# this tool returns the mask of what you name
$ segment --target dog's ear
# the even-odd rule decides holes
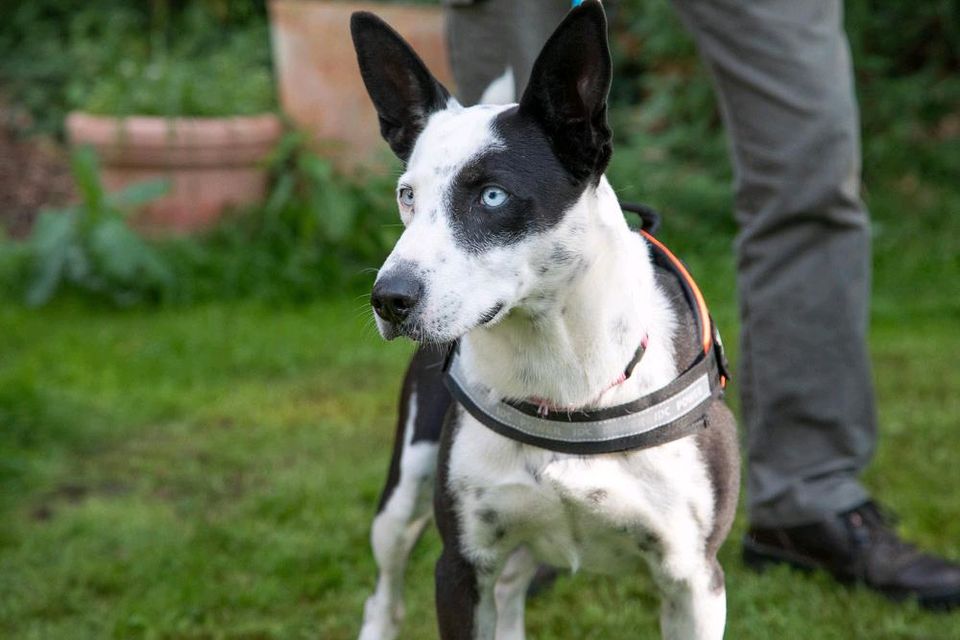
[[[520,111],[536,119],[550,138],[554,152],[568,170],[579,180],[598,179],[605,169],[611,154],[611,134],[606,117],[607,99],[611,78],[611,61],[607,37],[606,19],[600,1],[587,0],[570,11],[548,40],[533,67],[530,79],[520,103]]]
[[[355,12],[351,18],[351,32],[363,81],[378,113],[382,136],[401,160],[407,161],[417,139],[431,114],[446,107],[450,94],[431,74],[422,61],[402,37],[381,19],[370,12]]]

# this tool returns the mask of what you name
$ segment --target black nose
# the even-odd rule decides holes
[[[413,274],[407,272],[387,273],[378,279],[373,288],[371,298],[371,304],[379,317],[394,324],[404,321],[419,301],[422,293],[422,286],[420,282]]]

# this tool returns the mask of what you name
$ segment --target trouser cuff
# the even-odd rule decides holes
[[[752,502],[747,506],[751,526],[768,528],[800,526],[819,522],[834,515],[854,508],[870,499],[870,494],[860,483],[853,479],[842,482],[824,483],[820,486],[810,484],[788,492],[775,499],[770,499],[757,503]]]

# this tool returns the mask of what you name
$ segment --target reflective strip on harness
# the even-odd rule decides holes
[[[447,363],[446,385],[453,395],[473,417],[492,430],[506,437],[546,449],[566,453],[593,454],[647,448],[684,437],[706,426],[704,416],[708,402],[722,394],[713,357],[705,357],[664,388],[627,404],[588,411],[553,411],[547,416],[536,416],[509,403],[492,398],[486,388],[469,385],[455,347]]]

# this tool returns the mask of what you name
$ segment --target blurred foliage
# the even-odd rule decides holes
[[[261,27],[233,32],[219,48],[203,55],[193,51],[194,43],[179,44],[169,48],[159,48],[141,59],[127,57],[94,79],[87,94],[77,106],[92,113],[106,115],[204,116],[249,115],[273,110],[275,106],[273,79],[269,67],[268,51],[262,46],[268,36]]]
[[[167,115],[225,115],[253,113],[275,108],[264,1],[245,0],[212,0],[135,2],[130,0],[33,0],[29,2],[0,3],[0,85],[9,99],[29,112],[35,130],[61,134],[65,112],[83,107],[99,113],[124,115],[132,113]]]
[[[960,123],[960,0],[939,0],[923,3],[893,3],[882,0],[847,0],[845,22],[854,59],[862,120],[867,174],[889,159],[896,163],[906,143],[936,142],[946,136],[956,136]],[[647,144],[653,134],[656,146],[678,160],[693,159],[715,167],[718,175],[727,176],[729,172],[720,119],[708,74],[698,60],[695,44],[668,3],[642,0],[618,0],[613,17],[613,46],[616,69],[613,90],[615,129],[623,140],[639,133]],[[956,155],[941,157],[932,170],[942,173],[956,172]]]
[[[6,266],[6,275],[17,274],[16,281],[25,283],[24,299],[31,307],[46,304],[62,289],[72,288],[125,305],[148,299],[158,299],[173,286],[173,276],[167,264],[128,224],[125,216],[130,211],[162,195],[168,187],[164,180],[133,184],[119,193],[109,194],[103,191],[95,152],[82,146],[71,155],[71,170],[80,195],[80,203],[58,210],[48,210],[40,214],[27,241],[22,244],[3,243],[0,247],[0,262]]]
[[[264,204],[234,212],[207,236],[168,241],[162,249],[170,258],[178,277],[178,300],[184,302],[215,298],[252,297],[275,300],[306,300],[319,294],[355,289],[372,282],[373,274],[401,232],[394,199],[394,183],[390,176],[357,176],[350,178],[336,175],[330,163],[308,147],[306,135],[292,131],[283,138],[269,160],[271,190]]]
[[[199,236],[143,239],[128,225],[123,213],[162,194],[166,184],[156,181],[136,184],[116,194],[103,193],[94,151],[84,148],[74,154],[71,162],[82,200],[77,206],[41,213],[27,242],[0,241],[0,291],[22,298],[30,305],[42,305],[63,290],[89,294],[121,306],[141,302],[180,304],[208,300],[252,297],[272,301],[301,301],[332,292],[356,290],[371,283],[373,275],[400,234],[391,176],[348,178],[336,175],[330,163],[308,147],[306,135],[292,131],[283,137],[268,161],[271,188],[265,203],[228,212],[215,228]]]
[[[82,107],[105,113],[247,113],[272,106],[270,56],[264,0],[36,0],[0,5],[0,86],[9,100],[31,113],[36,129],[58,133],[66,110]],[[300,300],[367,282],[400,231],[390,176],[341,178],[294,133],[284,138],[269,162],[272,188],[266,203],[235,213],[203,237],[163,241],[154,250],[171,271],[170,285],[136,297],[177,302],[250,296],[276,300]],[[650,202],[665,211],[664,237],[681,249],[710,256],[727,250],[736,229],[731,215],[730,167],[720,119],[709,77],[698,59],[695,45],[667,1],[622,0],[611,3],[615,66],[611,115],[618,138],[610,175],[623,198]],[[885,3],[880,0],[846,1],[846,24],[855,61],[864,132],[864,169],[867,187],[891,182],[910,199],[932,198],[927,192],[940,185],[953,189],[960,166],[960,0],[940,0],[918,4]],[[899,215],[885,202],[873,202],[878,266],[903,238]],[[27,248],[0,252],[0,286],[11,284]],[[76,232],[68,223],[45,216],[37,232],[52,239]]]

